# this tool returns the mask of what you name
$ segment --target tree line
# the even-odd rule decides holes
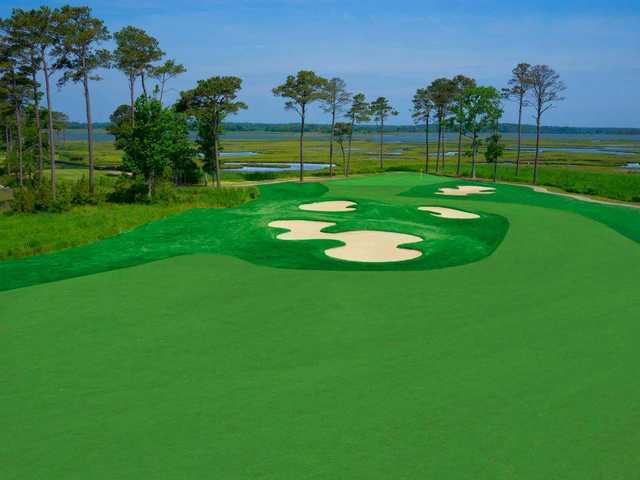
[[[243,81],[236,76],[216,76],[198,81],[194,88],[180,92],[178,101],[168,107],[163,104],[168,82],[187,70],[173,59],[164,60],[165,54],[156,39],[140,28],[127,26],[112,34],[101,19],[94,17],[89,7],[69,5],[53,9],[46,6],[30,10],[14,9],[9,18],[0,20],[0,121],[4,127],[7,156],[17,158],[19,185],[23,186],[28,172],[33,172],[33,181],[42,186],[46,155],[50,168],[50,194],[56,199],[56,123],[65,118],[54,111],[53,78],[59,88],[71,82],[81,85],[85,104],[88,158],[88,189],[93,194],[95,184],[93,124],[91,102],[92,85],[101,79],[99,71],[113,67],[123,73],[128,87],[128,102],[117,107],[111,116],[108,130],[116,137],[116,146],[124,151],[123,164],[128,170],[143,177],[151,197],[157,179],[171,175],[175,182],[189,181],[198,171],[188,132],[195,129],[198,155],[204,160],[205,182],[209,173],[218,187],[221,181],[220,137],[228,117],[247,107],[238,97]],[[455,131],[458,137],[456,173],[461,174],[463,137],[469,139],[472,174],[475,178],[478,149],[484,142],[487,161],[502,155],[498,125],[503,113],[502,102],[507,99],[517,102],[519,114],[516,171],[520,168],[522,114],[528,107],[534,110],[537,136],[533,178],[536,183],[542,115],[560,100],[564,85],[555,71],[546,65],[530,65],[523,63],[514,68],[508,86],[500,91],[494,87],[477,85],[476,81],[463,75],[437,79],[415,92],[412,113],[415,124],[423,127],[425,136],[425,173],[430,171],[431,128],[437,126],[435,145],[435,173],[443,171],[445,160],[444,135],[447,130]],[[334,174],[335,146],[339,146],[345,177],[350,173],[353,133],[373,120],[378,137],[378,158],[380,169],[384,168],[384,135],[388,120],[399,113],[384,95],[368,101],[363,93],[352,94],[341,78],[325,78],[307,70],[301,70],[273,89],[273,95],[282,98],[286,109],[298,115],[300,180],[304,180],[304,137],[309,107],[317,102],[330,120],[329,159],[330,176]],[[114,40],[115,48],[109,51],[103,45],[109,40]],[[490,132],[488,138],[482,138],[481,132]]]
[[[572,135],[640,135],[640,128],[624,127],[576,127],[541,125],[541,134]],[[225,121],[223,127],[226,132],[256,132],[279,133],[297,133],[299,128],[298,123],[278,123]],[[424,133],[424,126],[415,124],[407,125],[394,124],[386,126],[385,131],[389,133]],[[308,133],[330,134],[330,125],[322,123],[307,123],[304,130]],[[518,133],[518,124],[501,121],[499,125],[499,133],[504,134]],[[376,131],[375,125],[367,124],[362,124],[354,127],[354,133],[363,134],[369,134]],[[86,129],[86,122],[66,121],[64,127],[68,130],[77,130]],[[523,134],[536,134],[536,124],[523,123],[521,127]],[[93,122],[94,129],[107,129],[111,122]],[[437,126],[430,130],[435,131]]]
[[[536,142],[532,183],[536,184],[537,180],[542,115],[563,99],[561,95],[566,87],[556,72],[547,65],[532,65],[521,63],[514,68],[508,86],[499,91],[494,87],[477,85],[474,79],[459,75],[452,78],[438,78],[425,87],[417,89],[413,99],[413,117],[416,122],[424,125],[425,139],[425,172],[429,172],[429,121],[433,119],[438,122],[437,147],[435,172],[444,167],[443,129],[451,129],[458,133],[456,174],[461,175],[462,139],[466,136],[471,140],[472,176],[476,178],[477,151],[483,141],[480,137],[481,132],[488,130],[491,134],[486,140],[486,159],[494,162],[494,179],[496,175],[497,159],[505,149],[500,145],[499,122],[503,115],[502,100],[514,100],[518,106],[516,175],[519,174],[521,154],[523,112],[528,107],[533,107],[536,120]]]
[[[423,126],[425,137],[425,173],[429,173],[430,147],[430,122],[437,124],[435,173],[444,171],[445,158],[444,135],[446,130],[454,130],[458,135],[456,175],[461,174],[463,136],[470,139],[470,151],[464,153],[471,157],[472,177],[476,178],[477,154],[480,146],[484,143],[486,160],[494,163],[494,179],[497,174],[497,160],[503,154],[504,148],[500,141],[499,124],[503,114],[502,102],[507,99],[518,103],[518,132],[516,174],[519,174],[522,136],[522,116],[525,108],[533,107],[536,120],[536,143],[532,183],[537,181],[542,115],[560,101],[565,87],[558,74],[547,65],[531,65],[522,62],[514,68],[507,87],[500,90],[490,86],[481,86],[473,79],[460,74],[452,78],[437,78],[427,86],[417,89],[412,101],[412,115],[415,123]],[[305,122],[309,106],[318,101],[324,111],[330,115],[329,163],[331,176],[333,165],[333,144],[336,139],[343,153],[344,176],[349,176],[352,141],[354,130],[359,124],[374,120],[379,137],[378,144],[379,167],[384,169],[384,144],[385,122],[391,117],[399,114],[386,97],[379,97],[368,103],[363,93],[353,95],[348,92],[345,81],[339,78],[326,79],[311,71],[300,71],[295,75],[289,75],[284,83],[273,89],[274,95],[285,98],[285,108],[296,112],[299,117],[299,146],[300,180],[304,180],[304,144]],[[481,132],[489,131],[490,135],[485,139],[481,138]],[[347,122],[336,121],[341,114]],[[347,142],[346,156],[344,150],[345,137]]]
[[[40,186],[44,179],[44,167],[45,149],[50,168],[50,191],[52,198],[56,199],[56,123],[67,122],[67,118],[53,109],[54,97],[53,78],[59,88],[71,82],[82,85],[85,107],[88,144],[88,189],[93,192],[95,186],[93,124],[91,102],[91,83],[101,80],[99,70],[115,67],[126,74],[130,93],[130,120],[134,121],[136,81],[140,79],[144,94],[147,95],[146,78],[156,78],[159,97],[162,98],[166,83],[172,78],[185,71],[185,67],[170,60],[156,64],[165,55],[158,46],[158,41],[139,28],[128,26],[112,35],[102,20],[93,16],[90,7],[66,5],[60,8],[14,9],[10,17],[0,20],[0,122],[4,128],[7,159],[13,156],[17,158],[19,184],[23,187],[25,180],[25,164],[27,159],[35,160],[34,179]],[[112,37],[116,42],[116,48],[113,52],[101,46]],[[47,131],[46,138],[41,134],[43,127]],[[40,107],[44,95],[46,107]]]

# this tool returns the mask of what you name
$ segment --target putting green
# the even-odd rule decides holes
[[[22,479],[265,478],[610,479],[633,479],[640,468],[640,384],[639,380],[640,306],[637,284],[640,267],[640,210],[593,204],[498,184],[495,194],[449,197],[435,194],[439,188],[470,184],[434,177],[394,174],[306,185],[287,184],[264,187],[259,201],[229,211],[190,211],[89,246],[0,265],[0,453],[0,477]],[[373,229],[418,235],[426,242],[409,245],[424,252],[420,258],[385,266],[334,260],[322,251],[340,245],[334,241],[280,241],[267,223],[285,219],[336,222],[328,231]],[[327,200],[356,201],[355,212],[305,212],[298,205]],[[456,209],[481,215],[475,220],[442,219],[417,209],[423,205]]]

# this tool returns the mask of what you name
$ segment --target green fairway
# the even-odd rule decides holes
[[[512,185],[495,185],[495,194],[460,197],[437,195],[438,189],[482,184],[404,172],[316,183],[262,185],[260,198],[233,209],[193,209],[89,245],[0,263],[0,478],[5,479],[343,479],[631,479],[640,471],[640,295],[640,209],[588,203]],[[380,230],[416,235],[424,241],[406,246],[421,251],[421,257],[404,262],[372,264],[331,259],[323,252],[340,244],[329,240],[282,241],[275,237],[284,230],[267,227],[271,221],[289,219],[336,223],[325,231]],[[314,212],[298,210],[300,203],[347,199],[358,204],[354,212]],[[479,215],[473,220],[443,219],[418,210],[422,206],[446,207]]]

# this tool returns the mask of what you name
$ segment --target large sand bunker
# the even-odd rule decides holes
[[[419,207],[418,210],[428,212],[437,217],[451,219],[476,219],[481,217],[476,214],[455,209],[448,208],[442,207]]]
[[[435,193],[439,195],[460,196],[465,196],[475,194],[491,194],[495,193],[495,188],[491,187],[477,186],[458,186],[454,188],[443,187],[441,188]]]
[[[303,204],[298,207],[302,210],[308,211],[325,212],[351,212],[355,210],[356,203],[349,201],[325,201],[321,202],[316,202],[307,204]]]
[[[328,233],[322,232],[323,229],[335,225],[335,223],[303,220],[285,220],[268,223],[270,227],[286,229],[290,231],[278,235],[277,238],[283,240],[321,240],[325,239],[343,241],[344,246],[336,247],[325,250],[325,254],[330,257],[349,261],[378,263],[385,262],[396,262],[409,260],[422,256],[422,251],[405,248],[400,248],[399,245],[414,243],[422,241],[420,237],[412,235],[381,231],[365,230],[336,233]]]

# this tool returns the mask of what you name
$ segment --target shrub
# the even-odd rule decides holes
[[[269,171],[257,171],[253,172],[245,172],[241,174],[244,179],[248,181],[252,181],[271,180],[279,178],[279,172]]]
[[[71,207],[70,190],[66,184],[60,183],[58,187],[55,201],[54,202],[48,185],[41,185],[36,183],[19,188],[15,188],[11,205],[13,211],[19,213],[33,213],[41,211],[50,211],[57,212],[66,210]]]
[[[255,188],[234,188],[186,187],[180,187],[175,190],[177,194],[179,202],[204,207],[234,207],[242,204],[248,201],[255,199],[259,196],[259,191]]]
[[[89,189],[88,181],[84,176],[72,184],[71,190],[70,194],[71,198],[70,200],[72,204],[77,205],[83,205],[96,204],[97,200],[95,196],[91,195]]]
[[[36,211],[36,197],[34,192],[32,189],[24,188],[14,189],[13,197],[11,201],[11,208],[14,212],[21,213],[32,213]]]
[[[149,197],[149,189],[147,183],[139,176],[131,178],[122,176],[124,177],[119,178],[111,192],[105,197],[108,201],[116,203],[162,203],[167,204],[176,202],[178,198],[175,189],[171,183],[165,180],[157,181],[154,187],[151,200]]]
[[[104,200],[108,186],[105,182],[99,181],[96,185],[95,192],[92,196],[89,192],[88,180],[84,177],[76,181],[58,181],[55,202],[53,199],[48,182],[43,184],[35,183],[30,183],[21,188],[20,187],[14,188],[14,194],[11,203],[12,211],[20,213],[33,213],[42,211],[55,212],[60,212],[69,210],[72,206],[79,205],[94,205]]]
[[[142,179],[138,177],[131,178],[122,176],[117,181],[112,192],[107,195],[107,200],[116,203],[144,203],[148,202],[148,187]]]
[[[67,211],[72,207],[73,191],[73,184],[65,182],[60,182],[57,186],[55,202],[51,195],[47,186],[43,186],[38,189],[39,192],[47,192],[42,196],[48,199],[49,204],[47,208],[42,208],[45,210],[56,213]]]
[[[156,183],[153,193],[152,202],[157,203],[162,203],[166,204],[173,203],[178,199],[175,189],[171,183],[167,181],[163,181]]]

